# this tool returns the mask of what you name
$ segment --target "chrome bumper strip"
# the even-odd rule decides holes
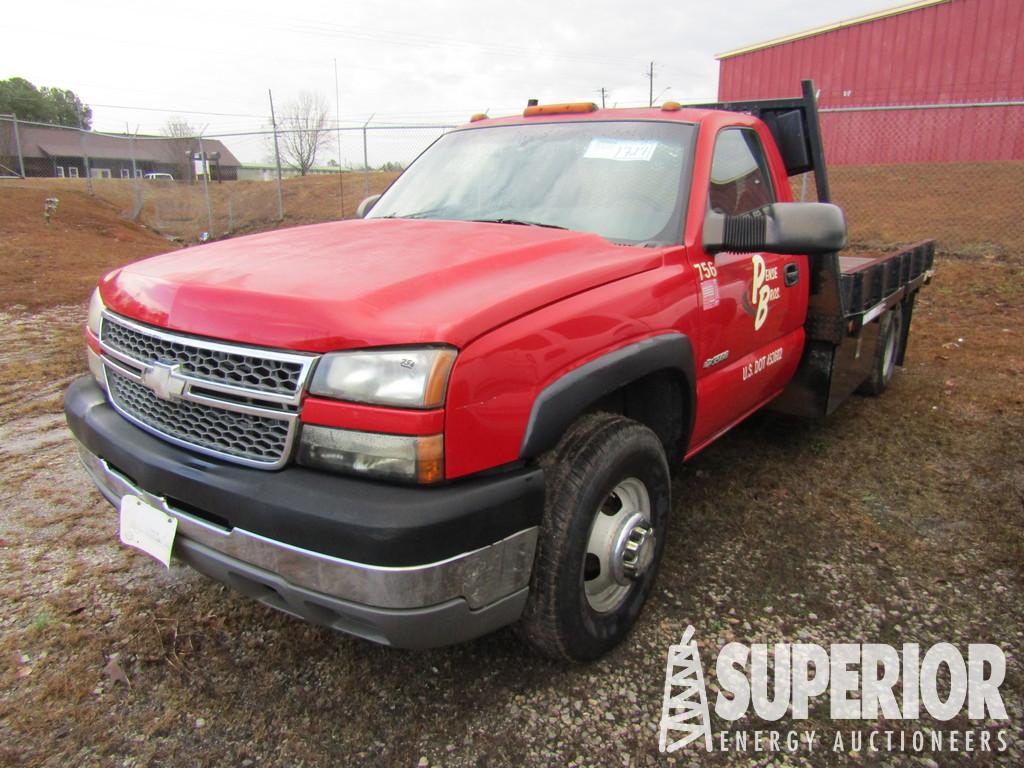
[[[117,507],[123,495],[135,495],[178,520],[177,536],[186,538],[228,556],[278,575],[292,584],[333,597],[380,608],[405,609],[431,606],[456,598],[464,598],[471,609],[481,608],[528,586],[538,534],[537,527],[527,528],[491,545],[438,562],[410,567],[385,567],[354,562],[306,550],[237,528],[225,529],[169,505],[166,500],[136,486],[83,446],[79,445],[80,456],[87,470],[106,499]]]

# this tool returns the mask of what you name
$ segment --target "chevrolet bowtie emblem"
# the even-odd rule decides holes
[[[180,365],[156,362],[147,366],[142,375],[142,383],[150,389],[159,399],[167,401],[180,399],[186,382],[178,373]]]

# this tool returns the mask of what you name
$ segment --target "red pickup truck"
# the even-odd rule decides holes
[[[433,143],[384,193],[360,206],[363,218],[247,236],[147,259],[105,275],[91,301],[86,336],[90,373],[71,384],[64,407],[86,467],[103,495],[120,510],[120,538],[168,564],[172,556],[275,609],[372,640],[401,647],[427,647],[463,641],[512,623],[538,652],[565,659],[593,659],[623,640],[652,589],[670,518],[670,471],[765,405],[807,416],[824,416],[856,389],[879,394],[903,359],[916,292],[931,275],[933,247],[929,241],[885,256],[838,256],[847,241],[844,214],[830,203],[812,86],[799,98],[680,108],[598,110],[592,103],[529,107],[521,117],[474,120]],[[813,171],[819,202],[792,202],[789,176]]]

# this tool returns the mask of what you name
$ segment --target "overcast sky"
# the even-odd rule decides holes
[[[4,41],[0,49],[0,79],[19,75],[37,84],[73,89],[91,107],[96,130],[159,132],[169,116],[180,115],[209,134],[262,129],[268,124],[268,88],[280,109],[304,89],[324,95],[335,118],[335,58],[338,72],[341,123],[357,124],[374,114],[374,123],[461,123],[477,111],[497,115],[520,111],[529,97],[546,102],[600,100],[599,88],[608,88],[608,106],[645,106],[648,96],[647,62],[655,61],[654,91],[657,100],[713,99],[717,93],[717,53],[897,4],[892,0],[652,0],[569,2],[554,0],[342,1],[146,2],[52,0],[44,4],[20,2],[4,4]],[[254,159],[242,141],[244,159]]]

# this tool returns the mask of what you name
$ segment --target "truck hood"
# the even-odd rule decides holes
[[[111,310],[136,320],[180,332],[263,346],[315,352],[381,345],[440,342],[461,347],[487,331],[525,313],[587,289],[660,266],[664,250],[617,246],[595,235],[528,226],[446,221],[380,219],[338,222],[294,228],[228,240],[161,255],[122,268],[106,276],[100,286],[102,299]]]

